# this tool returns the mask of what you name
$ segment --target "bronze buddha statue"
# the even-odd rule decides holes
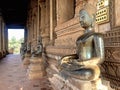
[[[86,4],[83,9],[81,9],[79,14],[81,27],[83,27],[85,30],[84,34],[77,38],[76,43],[77,49],[76,54],[71,55],[67,55],[63,57],[62,58],[60,61],[60,71],[62,72],[66,72],[73,77],[77,78],[84,81],[94,81],[98,79],[100,75],[100,71],[99,64],[101,64],[104,60],[104,46],[103,35],[100,33],[95,33],[93,27],[94,29],[95,13],[96,11],[92,5]]]
[[[30,54],[31,52],[31,42],[28,42],[27,47],[27,51],[25,52]]]
[[[24,43],[21,43],[20,52],[20,54],[22,54],[24,47]]]
[[[32,50],[32,56],[37,57],[41,57],[42,55],[43,49],[42,38],[43,37],[39,36],[37,43],[36,51],[34,47]]]
[[[40,35],[38,38],[37,48],[36,55],[38,55],[40,58],[42,55],[43,49],[42,38]]]
[[[22,61],[25,57],[25,54],[27,50],[27,46],[26,43],[21,43],[20,53],[21,55]]]

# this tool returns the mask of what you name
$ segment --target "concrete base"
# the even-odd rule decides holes
[[[98,79],[98,81],[95,81],[98,83],[87,81],[82,81],[71,77],[66,80],[57,74],[54,74],[52,78],[49,78],[49,80],[51,83],[54,89],[55,90],[114,90],[108,86],[110,85],[106,85],[102,84],[101,79]]]
[[[39,79],[45,76],[45,72],[41,71],[43,72],[39,71],[29,71],[28,74],[29,72],[28,76],[30,80],[37,79]]]
[[[32,57],[30,60],[30,63],[28,71],[28,75],[29,79],[39,79],[45,76],[46,75],[45,66],[43,58],[36,57]]]
[[[25,57],[23,61],[23,65],[27,65],[27,67],[30,63],[30,60],[31,54],[27,54],[26,52]]]

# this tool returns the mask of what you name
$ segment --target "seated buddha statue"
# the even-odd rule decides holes
[[[33,56],[36,57],[41,57],[42,55],[43,50],[42,37],[39,37],[37,43],[36,51],[35,48],[33,48],[32,53]]]
[[[31,42],[28,42],[27,47],[27,51],[25,52],[30,54],[31,52]]]
[[[27,51],[27,47],[26,43],[21,43],[20,53],[21,55],[22,61],[24,59],[26,51]]]
[[[38,39],[37,48],[36,55],[40,56],[41,58],[43,50],[42,37],[40,35]]]
[[[76,54],[63,56],[60,61],[59,66],[60,64],[60,69],[61,73],[63,72],[67,72],[68,75],[70,75],[75,78],[85,81],[92,81],[97,80],[100,76],[100,70],[99,66],[104,60],[104,46],[103,35],[94,31],[94,25],[96,9],[90,4],[86,3],[83,8],[80,10],[79,15],[79,20],[82,28],[84,28],[84,34],[78,37],[76,41],[76,45],[77,49],[76,50]]]
[[[23,52],[24,47],[24,43],[21,43],[20,52],[21,55]]]

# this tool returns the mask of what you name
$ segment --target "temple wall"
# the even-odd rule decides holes
[[[104,78],[110,81],[111,85],[111,87],[115,88],[115,90],[120,90],[120,58],[119,60],[120,56],[119,54],[120,52],[119,53],[120,45],[120,22],[119,18],[120,14],[119,9],[120,2],[117,0],[110,0],[110,14],[109,12],[110,17],[110,21],[107,23],[106,23],[99,25],[99,31],[106,33],[104,34],[105,40],[105,61],[102,65],[102,74]]]
[[[58,85],[62,85],[58,88],[64,88],[59,90],[75,90],[80,89],[79,82],[81,81],[71,78],[66,82],[60,75],[59,70],[58,63],[62,56],[76,53],[76,40],[79,36],[83,34],[84,30],[80,25],[79,20],[79,10],[82,8],[83,4],[83,0],[36,0],[32,0],[32,1],[29,6],[27,23],[26,25],[28,30],[28,34],[27,41],[33,42],[32,43],[32,47],[36,47],[36,42],[38,37],[42,35],[42,39],[45,53],[46,53],[47,59],[48,64],[49,64],[46,70],[49,78],[52,82],[59,82],[55,84]],[[103,77],[111,82],[111,86],[117,90],[120,90],[120,77],[119,72],[120,74],[119,66],[120,62],[119,61],[119,49],[120,43],[119,45],[120,40],[119,35],[120,24],[119,19],[118,20],[120,14],[119,11],[119,0],[110,0],[110,11],[109,16],[110,20],[101,24],[96,24],[95,29],[95,31],[103,33],[105,38],[105,62],[103,63],[101,68]],[[96,6],[96,4],[97,0],[88,0],[90,4]],[[67,88],[64,87],[66,86]],[[55,89],[58,90],[60,89]]]
[[[1,14],[0,19],[0,58],[4,57],[7,53],[8,49],[8,44],[6,43],[8,43],[7,39],[8,41],[7,35],[7,31],[4,20]]]

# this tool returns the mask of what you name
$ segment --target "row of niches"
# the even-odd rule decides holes
[[[96,16],[96,22],[97,24],[101,24],[109,21],[109,7],[105,7],[97,11]]]
[[[107,42],[114,43],[112,42],[116,43],[120,42],[120,37],[113,37],[111,38],[105,38],[104,40]]]
[[[120,37],[120,31],[118,30],[116,31],[112,32],[114,31],[110,32],[107,32],[105,35],[104,33],[104,38],[108,38],[115,37]]]
[[[106,14],[109,13],[109,9],[110,8],[106,7],[105,8],[98,10],[96,14],[96,17],[98,17]]]
[[[109,0],[100,0],[97,4],[97,9],[100,9],[101,8],[109,5]]]
[[[97,5],[97,6],[102,7],[104,6],[104,0],[101,0]]]
[[[105,47],[120,47],[120,43],[115,42],[113,43],[106,43],[105,41]]]
[[[96,18],[96,23],[101,24],[109,21],[109,17],[106,15]]]

